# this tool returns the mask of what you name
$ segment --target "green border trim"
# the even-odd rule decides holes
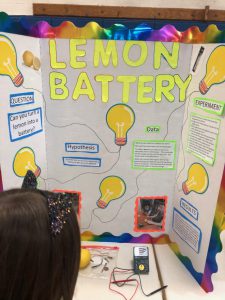
[[[200,97],[195,97],[193,100],[193,106],[206,112],[212,114],[222,116],[224,114],[225,102],[220,101],[212,99]],[[201,100],[206,101],[217,104],[222,106],[221,110],[217,112],[203,107],[197,105],[196,102],[197,100]]]
[[[176,151],[177,150],[176,145],[176,140],[134,140],[132,144],[132,169],[150,170],[175,170]],[[168,168],[146,167],[134,167],[134,154],[135,144],[136,142],[149,143],[168,143],[168,142],[173,144],[175,146],[173,147],[174,153],[173,166],[172,168]]]
[[[205,159],[200,155],[196,153],[195,152],[188,149],[189,134],[188,133],[187,143],[186,151],[189,153],[190,153],[201,160],[209,165],[213,166],[216,159],[217,150],[218,144],[219,135],[220,131],[220,127],[221,121],[220,119],[207,117],[196,113],[191,113],[191,116],[195,116],[193,115],[200,117],[204,119],[213,120],[215,120],[219,122],[218,134],[216,140],[214,152],[214,155],[212,163]],[[190,132],[191,122],[191,118],[190,116],[188,132],[189,133]]]

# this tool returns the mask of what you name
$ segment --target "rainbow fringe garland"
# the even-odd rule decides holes
[[[190,43],[194,44],[199,43],[225,43],[225,31],[220,31],[216,25],[209,25],[205,31],[201,32],[197,26],[193,26],[182,32],[178,31],[173,25],[167,25],[158,30],[154,30],[148,24],[141,24],[132,29],[120,24],[115,24],[109,28],[103,28],[95,22],[91,22],[82,27],[75,26],[72,22],[68,21],[63,22],[60,26],[52,27],[47,21],[41,21],[33,25],[28,24],[24,17],[17,22],[12,22],[7,14],[0,12],[0,31],[24,35],[41,38],[75,38],[98,39],[131,40],[158,41],[171,42]],[[82,234],[82,240],[96,241],[130,243],[158,243],[156,244],[168,243],[178,257],[206,292],[213,291],[213,286],[211,278],[213,273],[217,272],[216,254],[222,250],[222,244],[220,238],[220,234],[225,228],[224,216],[225,208],[225,170],[224,170],[212,231],[204,274],[196,272],[189,258],[182,255],[177,245],[170,242],[168,236],[162,236],[154,238],[147,234],[143,234],[137,238],[125,233],[120,236],[114,236],[109,233],[105,233],[99,236],[94,235],[90,232],[86,232]],[[0,188],[2,190],[1,183]]]
[[[3,12],[0,12],[0,31],[18,34],[41,38],[75,38],[98,39],[130,40],[159,41],[189,43],[225,43],[225,31],[221,31],[213,24],[208,26],[205,31],[201,32],[197,26],[193,26],[182,32],[178,31],[173,25],[166,25],[156,31],[147,24],[141,24],[131,29],[121,24],[115,24],[108,28],[102,28],[97,22],[89,22],[83,27],[78,27],[69,21],[62,22],[58,27],[52,27],[47,21],[40,21],[33,25],[30,24],[25,17],[21,17],[17,22],[11,20],[8,15]]]

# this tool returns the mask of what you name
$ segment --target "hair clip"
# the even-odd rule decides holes
[[[49,212],[49,217],[52,234],[55,235],[60,234],[61,230],[62,230],[64,225],[66,222],[67,216],[71,211],[72,206],[72,202],[71,197],[65,194],[61,193],[50,193],[48,197],[47,197]]]
[[[34,189],[38,191],[47,199],[48,209],[49,218],[51,231],[54,236],[59,235],[62,230],[65,223],[68,215],[71,211],[72,207],[72,202],[71,198],[68,194],[62,193],[56,193],[52,192],[44,191],[37,189],[37,181],[36,177],[32,171],[28,170],[26,176],[25,176],[23,181],[22,188],[27,189]]]
[[[37,181],[36,177],[32,171],[30,170],[28,170],[25,176],[22,184],[22,188],[27,189],[37,189]]]

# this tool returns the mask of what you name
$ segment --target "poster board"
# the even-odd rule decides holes
[[[220,58],[224,53],[225,45],[197,45],[159,42],[70,39],[37,39],[1,33],[0,46],[6,58],[1,62],[4,67],[0,81],[4,89],[1,116],[1,164],[4,189],[20,186],[27,169],[31,169],[37,176],[40,188],[53,190],[80,191],[81,223],[81,231],[84,238],[91,235],[103,237],[111,235],[119,241],[121,236],[128,235],[137,240],[154,242],[160,239],[172,240],[174,251],[189,259],[192,268],[200,275],[198,280],[200,284],[204,275],[213,224],[224,166],[224,128],[223,75]],[[215,70],[214,65],[216,61],[219,70]],[[15,66],[10,64],[14,60]]]

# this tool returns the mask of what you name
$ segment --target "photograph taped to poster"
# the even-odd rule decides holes
[[[139,197],[136,199],[135,208],[135,221],[134,230],[138,232],[163,232],[165,229],[166,208],[167,202],[167,197],[163,197],[157,196],[159,197]]]

